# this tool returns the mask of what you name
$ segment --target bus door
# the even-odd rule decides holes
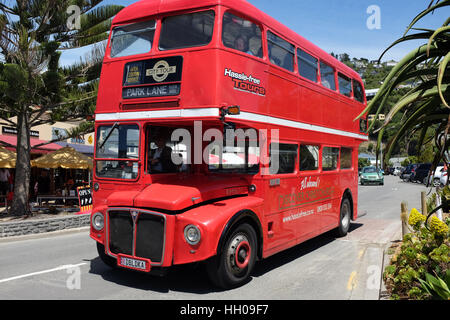
[[[296,194],[298,178],[297,173],[298,145],[289,143],[280,142],[276,144],[272,143],[270,146],[270,162],[268,171],[269,177],[266,189],[266,211],[265,209],[268,232],[267,250],[273,249],[278,251],[277,248],[282,249],[288,247],[291,242],[295,242],[297,237],[297,229],[295,216],[297,212]]]
[[[297,189],[298,196],[297,202],[298,210],[297,214],[298,218],[298,238],[300,242],[319,234],[320,230],[320,207],[323,201],[323,196],[320,190],[323,188],[323,184],[321,180],[319,169],[319,161],[320,147],[313,144],[301,144],[299,154],[299,170],[300,172]]]
[[[340,181],[339,164],[340,148],[331,146],[322,146],[322,185],[320,191],[321,203],[318,209],[321,222],[321,231],[329,230],[332,228],[337,227],[339,220],[340,208],[339,185]]]

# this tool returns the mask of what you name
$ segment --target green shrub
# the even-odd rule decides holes
[[[450,245],[449,236],[448,219],[445,223],[436,218],[429,220],[428,228],[424,225],[425,217],[415,209],[412,209],[408,222],[414,230],[413,232],[404,236],[402,244],[394,253],[389,264],[385,269],[383,276],[387,289],[391,296],[391,299],[412,299],[417,300],[442,298],[446,296],[449,285],[446,281],[450,280],[450,275],[449,271],[450,263]]]

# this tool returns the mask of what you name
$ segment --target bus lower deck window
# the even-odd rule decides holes
[[[274,175],[279,174],[287,174],[295,172],[298,150],[298,146],[295,144],[280,144],[272,143],[270,146],[270,163],[269,172]]]
[[[300,171],[310,171],[317,170],[319,167],[319,148],[318,146],[306,145],[301,145],[300,148]]]
[[[338,166],[339,154],[339,148],[329,147],[324,147],[322,153],[322,167],[323,171],[331,171],[336,170]]]
[[[346,148],[342,147],[341,150],[340,165],[341,169],[351,169],[352,167],[352,149],[350,148]]]

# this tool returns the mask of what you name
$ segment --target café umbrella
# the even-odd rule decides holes
[[[31,165],[34,167],[52,169],[60,168],[67,169],[93,169],[93,162],[92,158],[78,152],[74,148],[66,147],[45,155],[37,159],[31,161]]]
[[[16,158],[16,153],[5,148],[0,146],[0,168],[5,168],[9,169],[17,167],[16,166],[16,162],[17,156]]]

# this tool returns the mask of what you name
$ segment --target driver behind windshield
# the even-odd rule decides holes
[[[172,161],[172,149],[166,145],[167,139],[165,135],[160,134],[155,138],[154,142],[157,146],[157,148],[150,151],[149,160],[150,173],[171,173],[176,172],[176,167]]]

